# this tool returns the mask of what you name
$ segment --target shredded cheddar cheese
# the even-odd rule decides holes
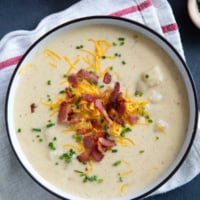
[[[32,64],[25,64],[19,69],[18,73],[21,74],[25,69],[33,67],[32,66]]]
[[[120,171],[120,175],[125,176],[129,175],[129,174],[133,173],[133,170],[127,170],[129,171],[121,172]]]
[[[47,56],[54,61],[57,60],[61,60],[62,58],[62,57],[52,50],[48,49],[44,49],[46,50],[44,51]]]
[[[78,152],[83,152],[84,148],[82,147],[84,146],[78,145],[78,147],[72,144],[65,144],[64,143],[63,148],[71,148]]]
[[[129,185],[125,183],[121,185],[120,190],[120,195],[123,195],[124,193],[125,186],[126,187]]]

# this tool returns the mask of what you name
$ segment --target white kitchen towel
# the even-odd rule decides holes
[[[179,53],[184,57],[184,55],[177,25],[172,12],[171,8],[166,0],[94,0],[82,0],[64,11],[51,15],[43,19],[35,29],[31,31],[26,31],[22,30],[9,33],[0,41],[0,122],[0,200],[33,200],[37,199],[48,200],[54,200],[58,199],[40,187],[28,176],[15,157],[8,140],[7,134],[5,126],[4,114],[5,100],[8,84],[13,71],[25,52],[30,46],[36,40],[45,33],[56,26],[73,19],[86,16],[99,15],[109,15],[122,17],[138,21],[153,29],[159,33],[172,43]],[[156,194],[169,191],[188,182],[196,176],[200,171],[200,134],[198,133],[188,157],[182,166],[175,175],[164,185],[160,189],[156,191]]]

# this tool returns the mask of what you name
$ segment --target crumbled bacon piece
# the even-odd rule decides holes
[[[113,90],[111,94],[109,100],[110,98],[110,102],[115,102],[119,93],[120,89],[120,83],[118,82],[116,82]]]
[[[35,103],[33,103],[30,105],[31,111],[31,113],[34,113],[35,111],[36,106]]]
[[[78,135],[83,135],[92,131],[92,129],[90,128],[80,128],[82,129],[77,129],[77,131],[76,131]]]
[[[97,84],[98,80],[98,76],[94,74],[90,73],[86,70],[82,69],[80,69],[77,74],[77,77],[82,78],[86,80],[95,84]]]
[[[116,110],[119,115],[123,115],[125,111],[125,101],[122,96],[122,93],[120,92],[117,97],[116,104],[117,104],[116,109]]]
[[[105,147],[112,147],[116,145],[116,144],[113,140],[107,139],[103,137],[99,137],[98,142],[102,144],[100,145],[103,145]]]
[[[58,114],[58,123],[62,123],[60,124],[68,122],[68,115],[70,111],[70,105],[65,101],[61,103]]]
[[[132,125],[136,123],[137,123],[137,122],[139,119],[140,118],[136,115],[130,115],[132,114],[128,115],[128,120],[131,125]]]
[[[91,157],[93,160],[98,162],[102,160],[104,156],[103,153],[101,153],[96,147],[91,153]]]
[[[99,129],[101,129],[101,124],[95,119],[91,119],[91,123],[92,127],[98,130]]]
[[[111,81],[111,74],[108,72],[106,72],[104,76],[103,81],[105,84],[109,84]]]
[[[86,152],[84,152],[77,156],[77,159],[80,161],[78,162],[82,162],[89,161],[90,157],[90,152],[84,151]]]
[[[99,151],[97,147],[97,143],[95,141],[94,137],[91,135],[87,136],[86,135],[83,139],[83,144],[86,150],[81,154],[77,156],[77,159],[81,162],[87,161],[91,159],[95,161],[100,161],[103,157],[104,155]]]
[[[92,135],[88,135],[90,136],[85,136],[83,139],[83,144],[86,150],[92,151],[95,147],[96,145],[94,138]]]
[[[95,107],[103,114],[105,118],[109,123],[110,124],[112,124],[112,120],[110,119],[106,110],[103,105],[101,100],[100,99],[96,99],[94,102]]]
[[[76,124],[80,122],[81,120],[76,113],[75,113],[72,112],[68,114],[68,122],[71,124]]]
[[[77,75],[75,74],[70,74],[72,75],[68,76],[68,81],[71,83],[72,87],[77,87],[79,82],[78,79]]]
[[[82,99],[90,103],[94,102],[97,98],[97,97],[90,94],[82,94]]]
[[[74,96],[70,87],[66,87],[68,88],[65,88],[65,92],[68,98],[72,98]]]

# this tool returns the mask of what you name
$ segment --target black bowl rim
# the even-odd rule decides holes
[[[92,16],[84,17],[76,19],[63,23],[60,25],[50,30],[43,35],[32,44],[25,53],[20,61],[17,65],[13,73],[10,81],[9,84],[6,96],[5,111],[5,119],[7,132],[9,140],[9,141],[17,159],[24,169],[34,181],[38,184],[44,189],[54,195],[62,199],[64,199],[68,200],[68,198],[65,198],[48,188],[42,183],[37,180],[28,170],[18,156],[17,152],[14,147],[12,143],[11,136],[9,131],[8,118],[8,102],[10,91],[12,84],[14,78],[18,69],[25,58],[34,47],[41,41],[50,34],[57,30],[61,28],[69,25],[75,23],[83,21],[98,19],[109,19],[122,21],[127,22],[131,24],[133,24],[150,32],[161,40],[171,48],[181,62],[185,69],[189,78],[193,91],[194,96],[195,108],[195,118],[193,130],[192,134],[191,139],[187,148],[180,161],[168,176],[156,186],[143,194],[131,200],[137,200],[142,199],[150,195],[151,194],[163,185],[175,174],[182,164],[186,158],[191,148],[196,134],[198,123],[198,105],[196,88],[190,71],[185,62],[174,46],[158,33],[152,29],[136,21],[124,18],[122,18],[113,16],[95,15],[97,16]]]

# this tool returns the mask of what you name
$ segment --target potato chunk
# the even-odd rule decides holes
[[[151,90],[148,95],[148,99],[153,103],[157,103],[161,101],[163,97],[159,92],[155,90]]]
[[[149,87],[153,87],[160,84],[163,80],[163,74],[159,66],[156,66],[154,67],[145,73],[144,72],[144,77],[143,77],[146,83]]]
[[[163,120],[159,119],[159,121],[158,119],[155,125],[155,130],[159,132],[165,132],[169,125],[168,124],[168,123]]]

